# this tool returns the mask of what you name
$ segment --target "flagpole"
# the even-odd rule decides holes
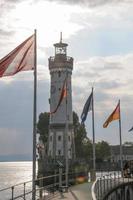
[[[36,117],[37,113],[37,53],[36,46],[37,48],[36,41],[36,28],[34,31],[35,42],[34,49],[34,92],[33,107],[33,167],[32,171],[33,169],[32,174],[32,200],[35,200],[36,198],[36,187],[35,183],[36,177],[36,136],[37,130],[36,126],[37,122],[36,124],[37,115]]]
[[[94,178],[95,180],[96,163],[95,150],[95,130],[94,117],[94,99],[93,90],[93,86],[92,88],[92,125],[93,139],[93,164]]]
[[[121,112],[119,108],[119,117],[120,115],[119,120],[119,130],[120,144],[120,164],[121,170],[121,174],[122,176],[123,166],[123,158],[122,154],[123,156],[122,147],[122,142],[121,129]],[[120,105],[120,99],[119,101],[119,107]]]
[[[65,158],[66,164],[65,162],[66,166],[66,171],[65,175],[66,187],[68,187],[68,177],[69,165],[68,161],[69,163],[68,154],[68,110],[67,103],[68,105],[67,99],[68,91],[67,87],[68,88],[67,82],[68,80],[67,81],[68,77],[68,71],[66,71],[66,123],[65,138],[65,156],[66,160]]]

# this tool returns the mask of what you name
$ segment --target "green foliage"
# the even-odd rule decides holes
[[[110,157],[110,153],[111,153],[109,144],[107,142],[103,141],[99,142],[96,144],[96,155],[97,161],[104,161],[109,159]]]
[[[87,139],[84,139],[83,144],[83,154],[86,160],[92,160],[92,143],[90,139],[89,138],[85,138]]]
[[[37,133],[41,134],[40,135],[40,139],[44,142],[42,143],[46,144],[48,139],[49,123],[49,113],[45,112],[44,113],[40,113],[39,118],[37,125]]]
[[[87,161],[90,160],[92,160],[92,144],[91,140],[87,137],[87,133],[86,130],[85,125],[80,123],[78,115],[74,112],[73,113],[73,126],[74,130],[75,148],[76,158],[83,159]],[[40,139],[42,140],[44,144],[46,144],[48,139],[49,123],[49,113],[45,112],[44,113],[40,113],[39,118],[37,125],[37,131],[40,135]],[[108,143],[104,141],[103,141],[96,143],[96,155],[97,161],[101,161],[108,160],[110,156],[110,147]]]
[[[88,158],[88,157],[91,153],[91,149],[92,149],[91,145],[92,145],[90,140],[87,138],[87,134],[85,126],[86,125],[80,124],[78,115],[74,112],[73,113],[73,126],[74,130],[75,144],[76,157],[79,158]],[[44,113],[40,113],[39,118],[37,125],[37,131],[40,135],[40,139],[42,140],[44,144],[46,144],[48,139],[49,123],[49,113],[45,112]]]
[[[126,146],[133,146],[133,142],[129,142],[127,141],[123,144]]]
[[[92,146],[91,142],[88,137],[87,139],[87,134],[86,130],[85,125],[80,123],[79,120],[78,116],[74,111],[73,114],[73,124],[74,128],[75,144],[76,157],[79,158],[88,159],[90,154],[91,154],[92,150]]]

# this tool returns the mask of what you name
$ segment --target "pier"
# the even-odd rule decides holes
[[[69,200],[90,200],[92,199],[91,192],[92,183],[83,183],[81,184],[80,184],[70,187],[67,192],[55,192],[55,194],[51,195],[51,198],[50,195],[48,199],[47,197],[47,196],[42,197],[44,198],[38,199],[41,200],[51,199],[54,200],[58,200],[62,199]]]
[[[52,182],[52,184],[46,184],[49,178],[51,180],[55,180],[55,176],[43,177],[41,179],[37,179],[36,182],[36,189],[35,193],[36,193],[35,199],[38,200],[58,200],[62,199],[71,200],[111,200],[111,199],[116,200],[128,200],[132,200],[133,190],[133,177],[129,178],[126,178],[122,177],[120,172],[105,173],[97,173],[97,177],[95,182],[93,181],[90,182],[86,181],[79,183],[75,182],[75,184],[71,184],[68,188],[63,185],[60,185],[58,177],[60,175],[56,175],[56,182]],[[32,199],[32,192],[33,194],[32,185],[32,181],[27,181],[29,182],[22,183],[0,190],[0,195],[0,200],[3,200],[1,198],[5,192],[5,195],[6,193],[4,200],[21,200],[20,199],[28,200]]]

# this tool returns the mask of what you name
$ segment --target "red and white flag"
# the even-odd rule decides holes
[[[60,105],[63,100],[63,99],[67,97],[67,79],[65,79],[63,85],[60,95],[60,97],[57,105],[54,111],[52,112],[49,113],[52,114],[56,113]]]
[[[0,77],[7,76],[11,76],[21,71],[33,70],[34,68],[34,58],[35,54],[34,50],[35,40],[35,35],[33,35],[31,36],[18,46],[12,51],[10,53],[0,60]]]

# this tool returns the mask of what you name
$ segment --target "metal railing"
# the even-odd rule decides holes
[[[131,182],[133,181],[133,178],[125,178],[121,176],[121,172],[112,172],[114,173],[109,173],[105,174],[102,176],[98,178],[97,178],[92,187],[92,199],[95,200],[100,200],[104,199],[104,198],[109,192],[110,191],[116,188],[122,184],[126,183]]]
[[[52,199],[54,194],[54,196],[59,194],[59,192],[60,192],[67,189],[65,185],[65,175],[63,172],[62,174],[58,174],[44,177],[39,178],[35,180],[36,188],[36,200],[38,200],[42,198],[48,199]],[[32,200],[32,192],[33,194],[32,187],[32,180],[26,182],[14,185],[10,187],[5,188],[0,190],[0,200]],[[69,173],[69,185],[75,184],[76,178],[83,172],[78,172],[80,173]]]
[[[32,180],[28,181],[23,183],[17,184],[13,186],[6,188],[0,190],[0,200],[14,200],[18,199],[28,200],[32,199],[32,192],[33,194],[32,187]],[[60,174],[56,174],[56,175],[49,176],[40,178],[35,180],[36,184],[36,199],[37,199],[43,196],[51,196],[55,190],[59,185],[59,181],[58,183],[59,177],[58,179],[59,175]],[[52,185],[51,183],[52,181]],[[48,184],[45,184],[46,183]]]

